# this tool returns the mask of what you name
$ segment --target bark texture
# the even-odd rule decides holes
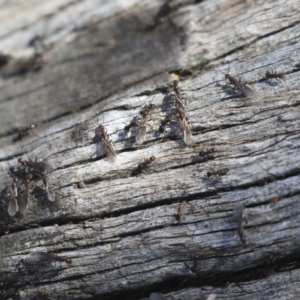
[[[245,1],[237,0],[215,1],[169,1],[170,7],[159,1],[108,1],[100,0],[14,1],[0,2],[0,39],[2,55],[0,59],[0,235],[0,299],[148,299],[152,292],[161,292],[165,299],[206,299],[211,294],[216,294],[216,299],[296,299],[300,297],[300,250],[300,138],[299,84],[300,72],[300,7],[298,1]],[[10,217],[7,213],[12,175],[22,174],[24,168],[17,162],[17,158],[47,160],[55,169],[46,177],[55,193],[55,202],[47,201],[43,182],[39,176],[31,182],[30,196],[27,213]],[[161,122],[174,106],[170,76],[164,72],[180,74],[179,86],[185,100],[195,143],[188,147],[183,143],[179,125],[175,118],[166,126],[164,134],[157,132]],[[154,104],[144,144],[135,144],[135,127],[127,135],[123,128],[136,118],[143,107],[150,103]],[[231,91],[222,72],[248,83],[255,89],[255,97],[247,99]],[[103,124],[118,153],[116,163],[110,163],[105,156],[103,144],[97,135],[98,124]],[[34,252],[47,252],[69,257],[73,263],[54,261],[33,264]],[[284,79],[265,79],[265,73],[272,70],[284,75]],[[38,125],[23,136],[17,135],[20,129],[33,123]],[[35,37],[42,37],[42,51],[31,46]],[[243,215],[236,216],[238,204],[244,206]],[[32,265],[32,271],[21,264],[22,258]],[[156,158],[145,168],[140,167],[152,156]],[[20,190],[24,191],[24,186],[20,180]],[[239,238],[242,231],[245,241]]]

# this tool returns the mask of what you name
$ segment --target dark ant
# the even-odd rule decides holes
[[[225,81],[226,79],[230,82],[228,83],[235,86],[235,87],[241,94],[244,98],[251,98],[253,97],[255,93],[254,89],[247,85],[241,81],[241,78],[238,80],[229,74],[228,73],[224,74],[221,70],[218,69],[219,71],[225,75]]]
[[[219,169],[221,170],[212,170],[207,172],[207,177],[218,177],[226,175],[228,171],[224,169]]]
[[[136,127],[138,126],[138,122],[136,120],[132,120],[129,124],[124,127],[124,131],[128,133],[131,129],[131,128]]]
[[[268,79],[275,79],[280,80],[278,79],[285,80],[285,75],[282,73],[277,73],[276,71],[270,70],[272,71],[267,71],[265,75],[265,78]]]
[[[216,151],[216,149],[214,148],[210,148],[212,149],[206,149],[204,152],[203,150],[199,151],[199,156],[205,160],[213,159],[215,158],[214,154]]]
[[[250,98],[254,96],[254,89],[249,86],[248,86],[241,81],[241,78],[238,80],[229,74],[225,74],[225,79],[228,79],[229,83],[233,85],[240,91],[241,95],[245,98]]]
[[[151,157],[144,160],[143,162],[138,165],[136,169],[132,172],[132,176],[136,176],[142,173],[143,171],[144,170],[148,168],[156,158],[154,157],[156,156],[151,156]]]
[[[140,164],[139,164],[138,168],[140,169],[144,169],[150,166],[152,163],[156,158],[153,156],[149,157],[151,158],[146,159]]]
[[[26,162],[23,158],[19,158],[18,161],[21,164],[26,168],[32,169],[37,172],[40,173],[44,174],[53,171],[53,166],[46,161],[45,160],[41,162],[37,162],[37,157],[35,161],[33,161],[30,159],[27,161]]]
[[[13,139],[13,142],[16,142],[22,140],[24,137],[29,135],[30,131],[36,127],[36,125],[34,124],[32,124],[19,130],[18,135],[17,137]]]
[[[116,161],[117,156],[114,145],[107,132],[104,126],[100,124],[98,127],[99,134],[100,134],[105,151],[107,156],[107,160],[112,163]]]
[[[172,117],[175,114],[171,113],[169,115],[168,113],[165,117],[165,119],[160,121],[161,123],[161,124],[158,130],[160,133],[164,133],[166,125],[171,121]]]
[[[203,150],[199,151],[199,155],[200,157],[203,156],[209,155],[215,153],[216,151],[216,149],[214,148],[210,148],[212,149],[206,149],[206,151],[201,151]]]
[[[156,108],[157,107],[153,104],[152,103],[145,105],[140,112],[141,116],[142,114],[143,119],[144,119],[149,115],[150,111]]]

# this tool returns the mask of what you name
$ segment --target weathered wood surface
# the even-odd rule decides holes
[[[42,295],[60,299],[143,299],[155,290],[165,293],[166,299],[206,299],[211,292],[219,299],[293,299],[299,297],[299,250],[300,198],[299,45],[299,4],[295,1],[243,1],[201,1],[174,1],[164,23],[149,32],[145,29],[159,9],[161,2],[52,1],[45,6],[29,0],[21,3],[10,1],[1,5],[1,51],[15,58],[0,70],[0,145],[1,207],[0,270],[1,296],[5,299],[42,299]],[[11,182],[8,170],[15,167],[19,157],[47,159],[55,168],[50,178],[56,189],[57,200],[53,203],[47,202],[42,192],[31,199],[27,216],[9,221],[5,213],[6,191]],[[179,137],[171,135],[180,128],[173,121],[164,138],[157,133],[159,122],[174,104],[166,89],[171,79],[163,72],[182,71],[181,90],[185,93],[193,132],[196,144],[187,148]],[[49,62],[41,71],[12,76],[13,62],[32,54],[26,44],[36,35],[43,35],[46,48],[45,57]],[[134,137],[125,137],[123,129],[145,104],[152,100],[157,107],[152,114],[146,142],[142,145],[134,145]],[[30,275],[18,270],[19,260],[28,258],[35,250],[70,256],[72,265],[55,262]],[[224,76],[217,68],[226,73],[230,62],[230,73],[250,83],[258,93],[252,100],[226,94]],[[104,157],[101,143],[92,142],[98,122],[104,124],[119,153],[116,163],[110,165]],[[233,209],[238,203],[244,203],[246,246],[239,241]],[[13,141],[17,128],[38,122],[37,130],[17,143]],[[139,176],[132,176],[139,162],[153,155],[157,158],[150,167]],[[259,81],[270,68],[287,75],[285,81]],[[214,160],[203,161],[197,153],[213,146],[217,151]],[[228,169],[228,174],[218,178],[207,178],[206,173],[213,170]],[[180,223],[176,217],[180,203],[187,199],[185,215]],[[83,181],[87,187],[79,189],[77,184]]]

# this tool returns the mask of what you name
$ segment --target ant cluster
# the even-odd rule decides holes
[[[179,87],[179,76],[175,75],[172,85],[174,92],[175,106],[170,113],[166,114],[165,118],[161,121],[158,130],[159,133],[164,133],[168,124],[172,121],[173,117],[176,117],[180,125],[184,143],[190,145],[195,143],[189,123],[188,112],[184,99]],[[135,139],[136,144],[142,144],[146,138],[147,126],[152,126],[148,124],[151,119],[150,114],[156,107],[155,105],[151,103],[147,104],[140,110],[139,115],[133,118],[130,123],[124,126],[123,130],[127,134],[134,128],[136,128]],[[107,160],[112,163],[116,161],[117,154],[113,142],[109,137],[106,130],[103,125],[98,125],[96,134],[101,138],[105,152],[106,152]],[[154,162],[155,158],[156,157],[152,156],[149,158],[145,159],[132,171],[131,175],[136,176],[140,174]],[[203,161],[214,159],[214,153],[217,151],[213,148],[204,151],[200,151],[199,155]],[[214,175],[209,173],[208,173],[208,178]],[[217,174],[220,176],[225,174]]]
[[[228,83],[233,86],[233,90],[237,91],[242,97],[247,98],[253,98],[255,95],[255,91],[252,87],[245,83],[241,81],[240,77],[239,80],[227,73],[225,74],[225,80],[226,80],[230,81]],[[262,80],[266,80],[275,79],[279,82],[285,80],[285,76],[283,73],[279,73],[275,71],[271,70],[266,72],[264,78],[260,79]]]
[[[187,145],[191,145],[195,143],[190,126],[186,105],[179,87],[179,77],[177,74],[174,78],[172,85],[174,92],[175,106],[170,113],[166,114],[165,118],[161,121],[158,130],[159,133],[164,133],[168,124],[172,121],[173,117],[176,117],[180,125],[184,143]],[[134,128],[136,128],[135,140],[136,144],[141,144],[146,140],[147,126],[150,126],[148,121],[152,120],[150,116],[151,111],[157,107],[151,103],[147,104],[140,110],[139,115],[133,118],[130,123],[124,126],[123,130],[127,134]],[[102,141],[105,152],[106,152],[107,160],[112,163],[116,161],[117,154],[113,142],[109,137],[106,130],[103,125],[98,125],[97,130],[97,134]],[[144,169],[148,168],[155,159],[155,157],[153,156],[141,162],[138,166],[132,173],[132,175],[140,174]],[[212,148],[204,152],[200,152],[199,155],[204,160],[214,159],[214,155],[215,149]]]
[[[47,175],[52,168],[46,161],[39,162],[30,160],[26,161],[21,158],[17,161],[24,167],[24,171],[19,175],[13,175],[10,192],[8,197],[7,206],[7,211],[10,216],[15,216],[18,212],[22,215],[26,214],[32,187],[34,180],[40,179],[42,180],[47,200],[51,201],[55,201],[55,195],[49,182]],[[191,145],[195,143],[190,126],[186,104],[182,93],[179,87],[179,76],[175,75],[172,86],[174,92],[173,97],[175,101],[175,106],[170,112],[165,115],[164,119],[160,121],[158,132],[162,134],[166,131],[166,126],[171,123],[174,117],[178,121],[182,134],[185,145]],[[141,109],[138,116],[132,120],[129,124],[124,127],[124,131],[127,133],[136,128],[135,140],[137,144],[142,144],[146,139],[147,126],[151,118],[149,113],[157,107],[150,102]],[[117,158],[117,153],[113,142],[110,138],[104,126],[101,123],[97,128],[97,134],[103,145],[107,158],[110,163],[114,163]],[[227,73],[224,78],[237,89],[242,97],[249,98],[253,96],[255,92],[254,89]],[[155,161],[156,157],[152,156],[139,163],[135,170],[132,171],[132,175],[139,175]],[[212,148],[199,151],[200,158],[204,161],[211,160],[215,158],[216,149]],[[27,127],[22,128],[19,132],[15,140],[19,140],[28,135],[30,131],[35,129],[36,125],[32,124]],[[226,174],[228,170],[210,170],[205,174],[209,178],[219,177]],[[284,75],[273,71],[268,71],[264,77],[268,79],[277,79],[284,80]],[[240,233],[241,240],[244,239]]]
[[[173,116],[176,116],[180,126],[183,136],[183,140],[186,145],[191,145],[195,142],[189,125],[188,114],[188,112],[181,93],[179,86],[179,76],[175,75],[173,82],[173,86],[175,102],[175,109],[170,113],[166,114],[165,118],[164,119],[160,121],[160,125],[158,130],[161,134],[165,132],[166,125],[170,123],[172,120]]]
[[[33,181],[38,179],[42,179],[44,186],[46,196],[47,200],[54,202],[55,198],[55,194],[52,189],[49,183],[47,174],[53,170],[53,167],[46,161],[39,162],[30,160],[27,161],[22,158],[19,158],[18,161],[24,168],[22,172],[19,172],[15,174],[12,174],[13,178],[9,195],[8,196],[7,211],[10,216],[14,216],[19,212],[22,216],[27,215],[26,214],[33,185]]]

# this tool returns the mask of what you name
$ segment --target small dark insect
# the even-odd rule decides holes
[[[138,122],[136,120],[132,120],[129,124],[124,127],[124,131],[128,133],[131,129],[131,128],[136,127],[138,126]]]
[[[237,224],[237,230],[240,240],[243,244],[246,244],[246,239],[244,233],[243,223],[244,215],[244,204],[237,204],[234,208],[234,213]]]
[[[178,223],[181,224],[184,218],[185,214],[185,209],[187,202],[188,201],[184,200],[180,203],[179,209],[178,207]]]
[[[150,158],[144,159],[144,161],[139,164],[136,169],[132,172],[132,176],[136,176],[142,173],[145,169],[149,168],[152,163],[156,159],[155,156],[151,156]]]
[[[204,161],[211,160],[215,159],[214,152],[215,154],[216,150],[215,148],[212,148],[208,149],[199,151],[199,155],[202,160]]]
[[[211,149],[206,149],[204,152],[203,150],[199,151],[199,156],[201,157],[209,155],[211,155],[216,152],[216,149],[214,148],[209,148]]]
[[[34,274],[35,272],[33,268],[30,263],[26,260],[25,259],[21,259],[20,261],[20,265],[22,265],[24,269],[25,269],[28,274]]]
[[[49,182],[47,181],[46,177],[43,177],[43,182],[45,186],[46,197],[47,199],[48,200],[52,202],[55,201],[55,193],[50,186]]]
[[[71,264],[72,262],[72,261],[69,257],[65,256],[58,256],[54,254],[45,252],[33,252],[32,254],[31,252],[30,259],[33,261],[37,263],[49,263],[55,261],[66,262],[64,263]]]
[[[232,86],[233,84],[238,91],[239,89],[239,91],[244,98],[251,98],[253,97],[255,93],[254,89],[249,86],[245,84],[241,81],[241,78],[238,80],[229,74],[225,74],[225,79],[227,79]]]
[[[195,141],[192,135],[189,124],[188,119],[185,115],[182,110],[178,109],[176,111],[177,117],[178,115],[180,125],[183,135],[183,140],[186,145],[190,145],[194,143]]]
[[[152,103],[145,105],[140,112],[141,116],[142,114],[143,119],[144,119],[149,115],[150,111],[156,108],[157,107],[153,104]]]
[[[140,164],[139,164],[138,168],[143,169],[144,169],[150,166],[152,163],[156,158],[153,156],[149,157],[151,158],[146,159]]]
[[[10,216],[14,216],[18,211],[19,207],[18,206],[17,199],[18,201],[18,188],[17,183],[18,185],[18,179],[17,177],[13,177],[13,179],[11,187],[11,193],[9,199],[7,210],[7,211]]]
[[[31,173],[28,173],[24,181],[25,189],[22,195],[19,199],[19,212],[23,215],[27,214],[26,213],[29,201],[30,192],[30,188],[29,184],[33,177]]]
[[[160,133],[164,133],[166,125],[171,121],[172,117],[175,114],[171,113],[169,115],[168,113],[165,117],[165,119],[160,121],[161,123],[161,124],[158,130]]]
[[[99,125],[98,128],[99,133],[101,137],[104,148],[107,156],[107,160],[111,163],[113,163],[116,161],[117,157],[117,156],[114,145],[112,141],[109,137],[106,130],[103,125]]]
[[[265,75],[266,79],[277,79],[279,82],[279,79],[284,80],[285,80],[285,75],[282,73],[277,73],[276,71],[270,70],[272,71],[267,71]]]
[[[19,130],[18,135],[17,137],[13,139],[13,142],[16,142],[22,140],[24,137],[29,135],[30,131],[34,129],[37,126],[34,124],[32,124]]]
[[[26,162],[23,158],[19,158],[18,161],[21,164],[26,168],[32,169],[37,172],[43,174],[48,173],[53,171],[53,166],[50,164],[45,160],[41,162],[37,162],[37,158],[34,162],[30,159],[27,161]]]
[[[218,177],[223,176],[227,174],[228,170],[222,169],[218,170],[212,170],[207,172],[207,177]]]

